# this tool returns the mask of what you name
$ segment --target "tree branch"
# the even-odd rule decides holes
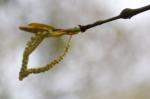
[[[136,15],[148,10],[150,10],[150,5],[149,5],[139,8],[136,9],[126,8],[124,10],[123,9],[119,15],[105,20],[100,20],[95,22],[91,24],[85,25],[79,25],[79,27],[81,31],[81,32],[85,32],[86,30],[99,25],[112,21],[119,19],[129,19]]]

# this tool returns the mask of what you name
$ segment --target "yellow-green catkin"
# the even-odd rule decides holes
[[[64,49],[64,52],[61,54],[63,55],[61,55],[46,65],[45,66],[41,66],[37,68],[29,68],[29,69],[27,68],[29,57],[29,56],[37,47],[42,41],[44,38],[48,36],[49,35],[45,32],[46,33],[38,33],[33,37],[31,39],[27,44],[27,48],[26,46],[23,56],[23,58],[21,70],[19,74],[19,80],[22,80],[30,74],[35,73],[39,73],[47,71],[53,67],[57,64],[62,60],[63,60],[64,56],[67,54],[69,47],[70,49],[70,44],[72,36],[71,35]]]
[[[27,68],[29,57],[29,56],[35,49],[42,41],[46,36],[46,34],[44,33],[39,33],[41,32],[38,33],[32,37],[31,37],[30,41],[27,42],[27,45],[23,54],[22,66],[20,71],[19,74],[19,80],[21,80],[25,77],[29,75],[28,71],[27,73]]]

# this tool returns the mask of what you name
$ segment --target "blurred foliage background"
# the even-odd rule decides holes
[[[18,80],[18,76],[21,65],[22,57],[26,42],[29,40],[32,34],[26,33],[17,29],[21,25],[25,25],[31,22],[39,22],[53,25],[60,28],[68,28],[76,26],[80,24],[87,24],[95,21],[112,17],[119,14],[121,10],[128,7],[133,8],[141,7],[150,4],[150,0],[0,0],[0,64],[0,99],[150,99],[150,38],[150,27],[150,15],[149,11],[145,12],[134,17],[130,20],[119,20],[93,28],[84,33],[81,33],[73,37],[71,49],[63,61],[51,70],[45,73],[30,76],[24,79],[22,82]],[[45,64],[62,52],[67,36],[59,38],[49,38],[45,40],[31,56],[30,59],[29,66],[33,67]]]

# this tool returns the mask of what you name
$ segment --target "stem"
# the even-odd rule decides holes
[[[105,20],[100,20],[95,22],[91,24],[85,25],[79,25],[79,27],[82,33],[83,32],[84,32],[89,29],[96,26],[101,25],[105,23],[119,19],[129,19],[134,16],[148,10],[150,10],[150,5],[149,5],[139,8],[136,9],[126,8],[124,10],[123,9],[119,15]]]

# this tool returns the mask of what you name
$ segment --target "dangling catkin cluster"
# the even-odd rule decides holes
[[[70,29],[57,29],[53,28],[50,26],[43,24],[36,23],[32,23],[27,27],[20,27],[20,29],[25,31],[32,32],[34,33],[35,31],[35,35],[32,37],[31,37],[30,41],[27,42],[27,45],[23,54],[22,66],[20,71],[19,74],[19,80],[22,80],[30,74],[37,73],[39,73],[47,71],[53,67],[61,61],[67,53],[70,47],[70,43],[71,41],[72,35],[78,33],[76,32],[80,32],[80,29],[76,28]],[[69,40],[68,40],[66,45],[62,54],[53,60],[49,63],[44,66],[42,66],[35,68],[29,68],[27,67],[28,65],[29,56],[38,46],[46,37],[59,37],[63,35],[70,35]]]

